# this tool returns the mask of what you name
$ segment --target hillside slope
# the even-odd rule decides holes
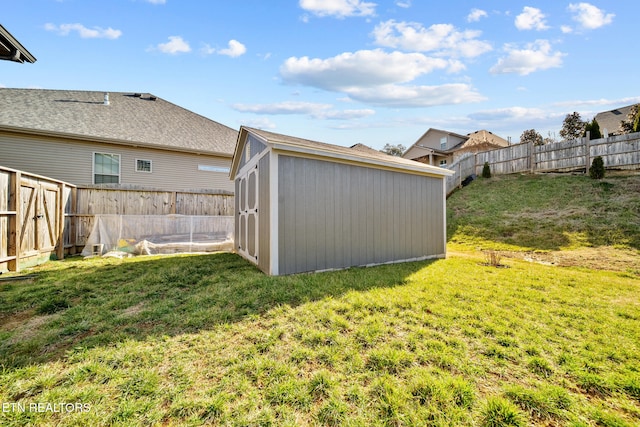
[[[514,175],[480,179],[451,195],[447,202],[447,220],[449,249],[455,251],[482,250],[499,250],[510,256],[533,256],[537,259],[565,265],[578,265],[616,270],[640,267],[638,260],[640,253],[640,176],[630,174],[611,176],[597,182],[585,176],[551,174],[547,175]]]

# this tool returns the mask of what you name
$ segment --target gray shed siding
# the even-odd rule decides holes
[[[444,193],[443,180],[438,178],[285,155],[279,155],[278,166],[278,263],[279,275],[304,272],[440,256],[445,255],[444,214],[443,207]]]
[[[225,172],[198,171],[198,165],[214,166],[228,168],[232,159],[218,156],[170,151],[105,143],[93,143],[61,138],[43,138],[4,133],[0,135],[0,165],[41,175],[50,177],[80,186],[93,184],[93,152],[119,154],[121,159],[121,168],[120,183],[125,186],[140,186],[158,188],[169,191],[204,189],[218,189],[232,191],[233,186]],[[152,160],[152,173],[135,172],[135,159]]]
[[[263,272],[270,274],[270,211],[269,207],[270,199],[270,156],[268,153],[258,161],[258,171],[259,175],[258,188],[258,266]]]

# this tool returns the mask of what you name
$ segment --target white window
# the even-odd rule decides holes
[[[440,160],[440,166],[445,166],[447,165],[447,161],[445,158],[444,160]]]
[[[140,159],[136,159],[136,164],[135,168],[136,172],[140,172],[151,173],[152,171],[152,161],[150,160]]]
[[[94,153],[93,170],[94,184],[107,184],[111,183],[120,184],[120,154]]]
[[[230,168],[228,167],[217,166],[209,165],[198,165],[198,170],[201,171],[212,172],[227,173],[227,175],[230,171]]]
[[[445,136],[440,139],[440,144],[441,150],[446,150],[447,148],[447,137]]]

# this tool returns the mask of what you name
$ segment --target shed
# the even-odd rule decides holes
[[[351,148],[327,144],[242,126],[239,133],[230,174],[235,184],[235,250],[267,274],[279,275],[445,257],[446,253],[445,179],[452,171],[385,154],[358,144]]]

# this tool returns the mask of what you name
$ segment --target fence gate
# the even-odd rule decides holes
[[[36,179],[22,178],[20,185],[21,199],[22,205],[20,211],[20,230],[18,231],[20,252],[22,257],[28,257],[48,254],[54,251],[58,239],[60,227],[58,214],[60,197],[60,188],[56,185]]]

